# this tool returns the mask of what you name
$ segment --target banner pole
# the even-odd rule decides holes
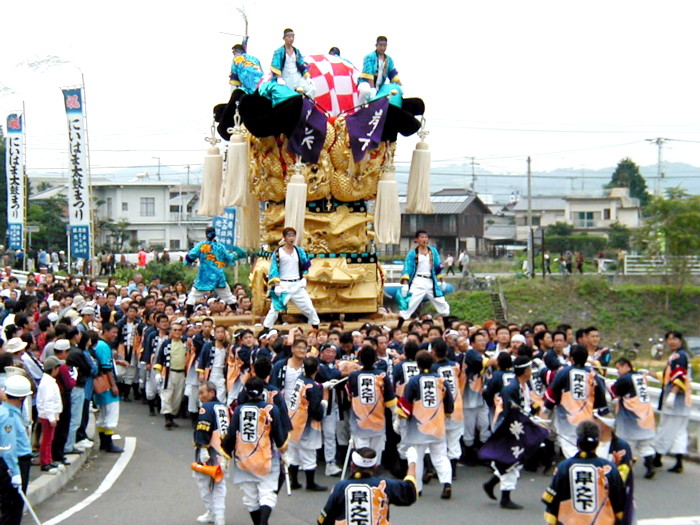
[[[26,167],[27,138],[26,129],[26,115],[25,102],[23,99],[22,104],[22,115],[21,119],[23,140],[23,154],[22,159],[23,163],[22,167],[24,211],[23,209],[22,226],[22,242],[24,254],[23,261],[24,270],[26,271],[28,262],[27,254],[29,249],[27,233],[29,198],[29,194],[28,179]]]
[[[81,75],[83,103],[84,121],[87,149],[87,170],[88,180],[87,187],[88,199],[90,213],[89,217],[90,237],[90,275],[93,279],[96,275],[96,253],[94,220],[95,210],[92,200],[91,160],[89,140],[89,132],[86,90],[84,76],[82,69],[78,68]]]

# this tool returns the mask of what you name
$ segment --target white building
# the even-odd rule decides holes
[[[124,251],[142,247],[148,250],[154,249],[183,250],[204,239],[204,230],[211,222],[211,218],[197,215],[200,186],[180,184],[172,181],[155,181],[146,179],[124,182],[116,182],[105,179],[93,178],[91,187],[95,221],[110,219],[115,223],[125,220],[129,223],[125,230]],[[34,195],[29,200],[39,200],[67,194],[67,186],[63,185]],[[95,240],[98,247],[110,243],[111,232],[107,228],[101,228]]]
[[[613,188],[604,196],[532,197],[532,224],[534,228],[545,227],[561,222],[573,225],[575,232],[587,232],[593,235],[606,235],[613,223],[618,223],[631,229],[640,227],[642,223],[642,210],[638,199],[630,197],[628,188]],[[517,240],[527,240],[527,198],[523,198],[513,207],[516,217]]]

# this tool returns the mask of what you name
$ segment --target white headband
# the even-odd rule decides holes
[[[528,361],[519,365],[514,365],[514,368],[526,368],[532,365],[532,361]]]
[[[360,455],[357,451],[353,451],[351,456],[353,463],[357,466],[361,468],[371,468],[375,466],[377,462],[377,457],[371,458],[365,458]]]

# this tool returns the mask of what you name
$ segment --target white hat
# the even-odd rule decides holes
[[[261,333],[259,337],[257,338],[260,340],[272,337],[273,336],[278,334],[278,331],[274,329],[269,330],[271,331]]]
[[[6,372],[8,378],[13,375],[20,375],[27,378],[27,374],[24,368],[11,366],[6,366],[5,369],[5,374]]]
[[[54,308],[60,308],[60,302],[55,300],[51,300],[48,304],[49,308],[53,309]]]
[[[87,306],[80,310],[80,314],[83,315],[95,315],[95,310],[93,307]]]
[[[4,347],[4,350],[8,353],[16,353],[26,348],[27,343],[20,338],[16,337],[9,340]]]
[[[57,322],[59,318],[58,319],[58,314],[55,312],[50,312],[47,316],[48,319],[53,323]]]
[[[459,334],[459,332],[455,330],[451,329],[444,334],[447,336],[458,336]]]
[[[7,395],[17,398],[25,397],[31,394],[31,384],[28,378],[21,375],[12,375],[7,378],[4,390]]]
[[[516,334],[511,337],[511,342],[519,342],[523,344],[526,344],[527,342],[525,336],[524,336],[521,334]]]
[[[54,350],[57,351],[65,351],[70,349],[70,341],[67,339],[59,339],[55,342],[54,346]]]
[[[82,295],[78,295],[74,296],[72,301],[72,305],[76,310],[80,310],[84,305],[85,307],[85,300]]]
[[[360,336],[363,335],[362,332],[358,331],[353,331],[351,335],[354,337],[356,336]]]

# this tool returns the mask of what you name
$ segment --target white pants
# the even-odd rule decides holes
[[[571,458],[578,453],[578,448],[576,444],[577,439],[575,432],[572,434],[567,433],[560,430],[558,422],[559,420],[555,418],[555,427],[557,434],[557,443],[562,451],[562,455],[567,459]]]
[[[418,458],[416,466],[416,479],[418,486],[418,491],[421,491],[423,487],[422,479],[424,470],[424,455],[429,451],[434,468],[437,472],[440,483],[451,483],[452,479],[452,472],[451,465],[447,457],[446,441],[442,441],[425,444],[413,444],[418,454]]]
[[[369,82],[358,82],[359,100],[359,104],[364,104],[376,96],[377,90],[376,88],[370,86]]]
[[[507,469],[506,471],[502,473],[496,468],[495,464],[492,463],[492,467],[495,475],[499,478],[500,482],[500,487],[501,491],[512,491],[516,489],[518,479],[519,479],[522,466],[520,465],[516,467]]]
[[[226,486],[225,481],[215,482],[212,477],[202,473],[193,471],[193,476],[196,480],[199,488],[201,498],[205,505],[206,510],[211,513],[217,518],[223,518],[225,514]]]
[[[384,451],[386,439],[386,434],[382,434],[377,436],[367,437],[363,437],[353,436],[353,448],[358,449],[368,447],[372,449],[376,452],[377,462],[380,463],[383,451]]]
[[[457,460],[460,458],[462,453],[460,444],[460,440],[462,436],[463,432],[463,428],[457,428],[449,429],[449,427],[446,431],[446,439],[447,453],[448,459],[453,460]]]
[[[312,99],[314,98],[316,89],[315,86],[311,80],[302,76],[302,75],[297,72],[294,74],[286,74],[283,72],[282,78],[286,84],[290,89],[295,90],[298,88],[302,88],[306,96]]]
[[[167,382],[167,387],[162,390],[160,394],[161,400],[161,414],[167,414],[175,416],[179,413],[185,386],[185,372],[173,372],[171,369],[168,373]]]
[[[98,405],[99,412],[97,417],[96,426],[99,432],[103,432],[111,435],[117,428],[119,419],[119,402],[114,402],[104,405]]]
[[[261,481],[257,482],[249,481],[238,483],[240,489],[243,493],[243,503],[250,512],[256,511],[262,506],[267,506],[271,508],[275,507],[277,499],[276,491],[278,484],[278,477],[268,475]]]
[[[232,293],[228,283],[225,287],[217,288],[214,290],[218,298],[225,302],[227,304],[234,304],[236,300]],[[196,305],[205,295],[209,291],[198,290],[193,286],[187,297],[185,304],[192,306]]]
[[[489,414],[488,407],[485,405],[477,408],[467,408],[463,409],[464,423],[464,428],[463,439],[465,446],[470,447],[474,445],[477,430],[481,443],[485,443],[491,434],[489,423]]]
[[[197,414],[199,410],[199,386],[191,385],[186,386],[185,394],[188,399],[188,412]]]
[[[688,432],[689,416],[681,416],[662,413],[661,419],[653,446],[656,452],[660,454],[687,454],[688,450]]]
[[[158,385],[156,380],[156,376],[158,372],[151,369],[146,371],[146,378],[145,385],[146,397],[149,401],[155,399],[158,394]]]
[[[349,410],[343,412],[343,420],[338,419],[336,426],[336,434],[337,440],[339,445],[344,446],[348,446],[350,438]]]
[[[146,384],[148,373],[146,369],[146,363],[142,362],[139,362],[138,367],[138,384],[141,390],[144,391],[146,390]]]
[[[320,320],[308,293],[301,281],[281,281],[279,285],[282,293],[287,293],[286,300],[294,303],[303,315],[307,316],[309,324],[314,325],[318,325]],[[277,320],[279,313],[272,305],[263,322],[263,326],[267,328],[272,328]]]
[[[638,440],[634,440],[626,439],[632,451],[633,455],[635,455],[642,458],[654,455],[655,450],[653,445],[654,439],[650,439]]]
[[[437,311],[438,315],[445,316],[450,314],[450,307],[444,297],[435,297],[433,290],[433,282],[432,278],[427,278],[415,276],[409,290],[411,294],[407,309],[398,312],[402,319],[406,320],[410,318],[425,297],[427,297]]]
[[[215,384],[216,388],[217,397],[218,401],[222,403],[226,403],[227,394],[226,389],[226,381],[223,372],[224,367],[212,367],[210,374],[209,380]]]
[[[303,470],[315,470],[317,465],[316,458],[316,448],[304,448],[300,443],[295,443],[290,440],[288,447],[288,458],[291,465],[299,466]],[[277,488],[275,484],[275,489]]]
[[[338,419],[338,412],[337,405],[334,403],[331,413],[325,415],[322,421],[323,442],[324,456],[326,464],[336,463],[336,454],[337,450],[336,439],[336,430]]]

